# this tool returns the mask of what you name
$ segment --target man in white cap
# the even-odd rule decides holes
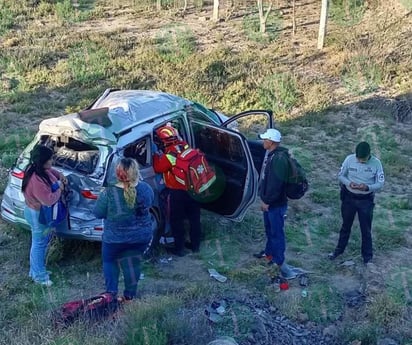
[[[262,168],[262,173],[260,178],[259,193],[261,200],[261,208],[263,212],[264,225],[267,239],[265,250],[253,256],[260,258],[266,258],[270,264],[277,264],[283,277],[287,279],[291,279],[296,278],[297,273],[285,263],[285,254],[286,244],[284,228],[284,221],[287,209],[287,198],[285,190],[285,184],[287,180],[289,166],[288,155],[288,151],[285,147],[280,147],[281,133],[276,129],[270,128],[264,133],[259,136],[263,141],[263,146],[267,151],[267,156]]]

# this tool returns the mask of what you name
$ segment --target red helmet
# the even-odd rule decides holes
[[[162,142],[166,144],[173,143],[179,140],[179,134],[177,130],[171,126],[166,125],[156,130],[156,133],[159,138]]]

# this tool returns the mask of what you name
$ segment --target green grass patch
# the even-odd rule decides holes
[[[382,70],[373,60],[370,56],[356,56],[349,59],[343,67],[341,74],[343,83],[347,90],[356,95],[361,95],[370,93],[377,90],[382,81]]]
[[[5,0],[1,0],[3,1],[0,1],[0,35],[2,35],[6,32],[13,27],[14,23],[15,14],[10,7],[9,2]]]
[[[59,20],[70,23],[84,21],[88,19],[91,15],[88,9],[90,8],[90,1],[84,0],[80,0],[76,1],[77,6],[74,6],[71,0],[64,0],[56,3],[55,8],[55,14]]]
[[[298,223],[288,223],[286,220],[285,229],[288,246],[289,247],[295,251],[299,252],[303,249],[307,247],[308,243],[304,232],[302,228],[302,225]]]
[[[278,74],[274,74],[266,76],[258,86],[258,93],[260,106],[264,109],[272,109],[278,120],[287,116],[290,110],[297,105],[299,98],[299,93],[297,87],[296,77],[289,73],[282,73]]]
[[[179,333],[183,327],[182,316],[179,312],[180,307],[182,306],[183,302],[173,296],[155,297],[150,301],[143,301],[135,308],[131,308],[127,318],[124,320],[125,344],[143,344],[164,345],[168,344],[169,335]]]
[[[85,41],[70,49],[69,56],[67,62],[67,67],[71,77],[73,84],[72,86],[79,86],[83,87],[93,86],[97,83],[100,83],[107,75],[110,64],[110,60],[106,48],[90,41]]]
[[[155,41],[156,48],[159,54],[163,59],[165,61],[171,63],[182,63],[192,54],[196,51],[196,40],[191,30],[186,25],[180,24],[173,24],[165,27],[157,34]]]
[[[311,284],[308,295],[305,299],[302,299],[302,307],[303,311],[307,314],[310,320],[321,323],[324,323],[330,320],[336,320],[338,315],[342,312],[342,300],[341,296],[334,291],[330,289],[328,285],[323,282],[316,282]]]
[[[379,223],[376,219],[373,226],[373,230],[376,235],[375,236],[374,244],[376,248],[383,251],[387,251],[402,247],[405,243],[406,239],[405,238],[405,232],[404,228],[396,226],[396,227],[391,226],[382,219]]]
[[[259,15],[253,7],[250,13],[244,16],[242,23],[243,31],[247,38],[254,42],[263,43],[269,43],[274,41],[278,38],[279,34],[282,29],[284,24],[282,16],[280,12],[272,9],[268,17],[266,24],[266,32],[261,34],[260,29],[260,24]]]
[[[310,194],[312,201],[318,204],[329,205],[331,205],[335,203],[338,203],[339,199],[339,196],[337,192],[337,188],[335,187],[325,187],[327,188],[319,189],[314,189]]]
[[[412,9],[412,0],[400,0],[400,3],[409,11],[411,11]]]
[[[378,318],[384,318],[389,319],[395,316],[395,320],[399,314],[396,313],[402,313],[404,308],[406,304],[411,303],[412,287],[412,271],[410,267],[400,266],[402,267],[395,267],[391,272],[391,278],[386,283],[387,289],[384,297],[380,297],[388,300],[387,304],[389,308],[385,309],[384,303],[380,303],[374,308],[378,309],[380,308],[384,310],[386,315],[374,315],[375,319]],[[393,311],[397,308],[400,311]],[[378,302],[383,302],[379,300]]]
[[[376,296],[373,300],[367,307],[368,314],[370,322],[376,325],[383,325],[387,326],[392,325],[402,316],[403,311],[402,304],[398,296],[393,296],[383,293]]]
[[[358,23],[362,20],[365,10],[365,0],[332,0],[330,4],[330,9],[329,11],[331,19],[338,24],[342,26],[350,26],[354,25]]]
[[[378,335],[378,328],[374,325],[364,322],[359,322],[357,323],[351,323],[345,326],[341,334],[341,338],[344,344],[350,343],[354,341],[363,345],[374,345],[377,343]]]
[[[216,332],[218,336],[227,336],[236,338],[237,341],[241,341],[244,336],[239,336],[236,332],[233,326],[233,318],[236,317],[237,326],[241,329],[243,334],[250,333],[255,325],[255,312],[253,309],[246,305],[238,303],[235,303],[230,306],[230,314],[224,316],[220,322],[216,324]]]

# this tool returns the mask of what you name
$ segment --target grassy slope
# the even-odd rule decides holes
[[[367,10],[349,9],[330,8],[336,21],[331,21],[324,51],[316,50],[318,4],[297,0],[297,33],[291,34],[291,9],[282,1],[278,1],[281,11],[271,18],[267,36],[262,39],[254,32],[254,19],[241,16],[250,12],[245,1],[231,12],[225,10],[228,20],[217,23],[198,19],[210,15],[211,7],[190,6],[184,18],[171,4],[169,9],[156,13],[142,2],[79,1],[80,11],[65,2],[55,5],[44,2],[35,7],[2,0],[0,73],[0,125],[6,135],[0,141],[2,176],[29,139],[42,118],[82,108],[107,87],[138,88],[155,88],[191,98],[231,114],[250,108],[268,107],[276,110],[278,124],[285,138],[284,144],[293,150],[310,174],[311,190],[303,200],[291,203],[287,227],[288,239],[288,257],[291,263],[313,270],[308,298],[302,300],[297,282],[284,294],[274,294],[268,284],[270,276],[276,273],[250,257],[250,253],[264,245],[259,209],[253,208],[242,223],[217,226],[214,218],[205,214],[206,241],[200,255],[173,261],[171,266],[145,264],[146,279],[140,284],[145,298],[136,308],[131,307],[122,322],[88,328],[81,325],[60,332],[48,327],[50,311],[62,301],[82,295],[86,296],[100,291],[103,285],[97,244],[67,243],[52,255],[51,264],[58,286],[49,291],[35,288],[23,277],[26,270],[29,236],[1,222],[0,235],[0,258],[4,268],[0,288],[1,299],[14,301],[0,310],[0,324],[5,331],[4,343],[33,344],[81,344],[144,343],[144,336],[154,344],[165,344],[167,339],[190,344],[193,334],[199,334],[199,343],[208,342],[214,333],[232,335],[241,341],[253,325],[254,312],[239,301],[260,298],[298,322],[316,322],[324,327],[335,324],[343,344],[357,339],[368,345],[387,335],[406,345],[412,337],[411,310],[411,195],[403,179],[411,174],[412,133],[410,120],[401,123],[394,120],[394,99],[411,98],[411,17],[399,2],[370,1]],[[342,160],[359,140],[368,140],[384,164],[387,180],[384,192],[378,196],[374,222],[376,259],[373,272],[363,272],[360,267],[358,226],[354,227],[351,244],[344,258],[354,260],[355,266],[343,267],[325,261],[324,256],[335,245],[340,219],[335,175]],[[240,334],[232,324],[225,322],[210,330],[202,316],[204,304],[221,297],[232,298],[232,308],[242,326]],[[368,293],[368,303],[355,312],[345,305],[345,294],[359,288]],[[218,285],[209,280],[206,270],[211,265],[229,277],[230,284]],[[145,331],[132,332],[134,325],[145,325]],[[189,319],[193,326],[190,332],[183,327]],[[12,19],[18,17],[20,25],[15,25]]]

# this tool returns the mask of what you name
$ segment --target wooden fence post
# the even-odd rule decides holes
[[[325,36],[326,36],[327,24],[328,4],[328,0],[322,0],[322,4],[321,11],[319,27],[318,41],[317,48],[319,49],[323,49]]]

